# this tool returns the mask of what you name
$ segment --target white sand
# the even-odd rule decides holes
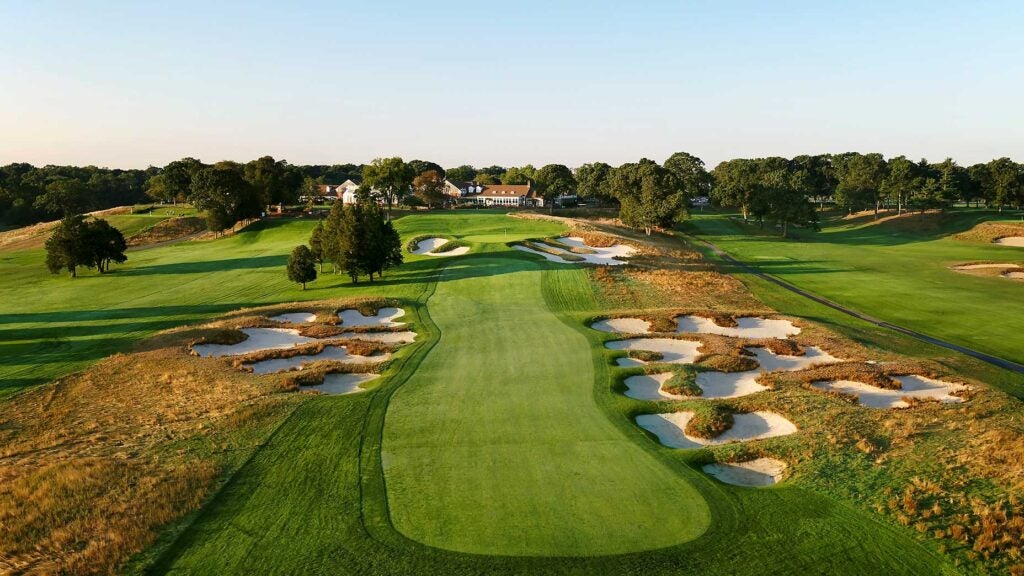
[[[403,325],[403,323],[393,321],[397,318],[404,316],[405,312],[402,308],[386,307],[379,310],[375,316],[364,316],[358,310],[350,309],[343,310],[338,314],[343,327],[382,326],[390,327]]]
[[[202,344],[194,346],[193,350],[201,356],[208,357],[235,356],[265,350],[291,348],[298,345],[312,343],[317,339],[301,336],[296,329],[270,328],[244,328],[240,330],[249,337],[241,343],[231,345],[215,344]]]
[[[365,391],[360,385],[380,377],[376,374],[349,374],[333,373],[326,375],[322,384],[309,386],[300,386],[300,390],[314,390],[323,394],[336,395],[340,395],[356,393]]]
[[[310,364],[317,361],[336,361],[355,364],[377,363],[388,359],[391,355],[386,353],[372,356],[365,356],[349,354],[344,346],[326,346],[320,354],[302,355],[295,356],[288,358],[272,359],[261,361],[251,364],[254,374],[269,374],[297,368],[301,370]]]
[[[1009,237],[1005,237],[995,240],[994,243],[1005,246],[1018,247],[1024,247],[1024,236],[1013,236]]]
[[[370,342],[375,342],[393,344],[407,344],[415,341],[416,333],[411,331],[403,331],[399,332],[359,332],[343,333],[332,338],[345,338]]]
[[[316,315],[311,312],[298,312],[294,313],[287,313],[271,317],[270,320],[296,324],[301,324],[312,323],[316,321]]]
[[[1024,280],[1024,271],[1018,271],[1011,271],[1003,273],[1002,276],[1007,278],[1020,280]]]
[[[555,247],[547,247],[559,254],[568,253],[583,258],[579,261],[567,261],[557,255],[518,245],[513,246],[513,248],[542,256],[549,261],[566,264],[577,264],[586,263],[602,265],[622,265],[627,263],[619,258],[631,256],[636,250],[632,247],[620,244],[605,248],[590,247],[585,245],[581,238],[569,237],[563,237],[558,240],[569,246],[584,247],[595,252],[594,254],[577,254]]]
[[[625,379],[624,382],[628,389],[624,394],[628,397],[640,400],[675,400],[684,399],[684,396],[666,392],[661,388],[674,374],[670,372],[656,374],[632,376]]]
[[[694,417],[694,412],[684,411],[664,414],[648,414],[637,416],[636,421],[638,425],[656,435],[663,445],[673,448],[692,448],[768,438],[793,434],[798,430],[793,423],[779,414],[761,411],[750,413],[734,414],[734,426],[717,437],[712,439],[692,437],[685,434],[686,425]]]
[[[757,359],[759,367],[745,372],[698,372],[697,377],[697,384],[704,392],[701,398],[735,398],[763,391],[769,389],[757,383],[758,376],[766,372],[791,372],[809,367],[815,364],[833,364],[842,360],[812,345],[804,349],[804,356],[790,356],[775,354],[765,348],[746,347]]]
[[[966,270],[989,269],[1014,269],[1019,267],[1018,265],[1011,263],[980,263],[976,264],[960,265],[952,267],[955,270]]]
[[[725,327],[717,325],[711,319],[698,316],[691,315],[677,317],[677,332],[684,333],[703,333],[755,339],[760,338],[783,338],[800,333],[800,329],[787,320],[746,317],[736,318],[738,327]]]
[[[902,399],[906,397],[912,397],[933,400],[945,403],[962,403],[963,398],[951,395],[952,392],[967,389],[965,385],[940,381],[916,375],[894,377],[901,383],[901,390],[893,390],[881,388],[860,382],[846,380],[834,381],[819,381],[811,384],[816,388],[829,391],[836,391],[857,396],[859,403],[867,407],[876,408],[904,408],[910,405]]]
[[[466,246],[461,246],[445,252],[436,252],[434,251],[450,241],[444,238],[433,237],[422,240],[417,243],[417,248],[410,253],[417,255],[442,256],[452,256],[464,254],[469,252],[470,248]]]
[[[701,344],[693,341],[664,338],[635,338],[605,343],[606,347],[613,350],[637,350],[659,352],[663,354],[663,359],[657,362],[680,364],[692,364],[698,355],[697,351]],[[638,363],[633,365],[638,365],[646,363],[640,360],[628,359]],[[620,366],[628,365],[620,362]]]
[[[751,461],[732,463],[714,463],[703,466],[704,471],[724,483],[747,487],[760,487],[772,485],[780,481],[787,466],[785,462],[771,458],[759,458]]]
[[[638,334],[649,333],[651,324],[650,322],[636,318],[615,318],[598,321],[592,324],[591,328],[604,332],[615,333]]]
[[[610,247],[593,247],[586,245],[582,238],[576,237],[562,237],[557,240],[562,243],[571,247],[583,248],[594,251],[594,254],[578,254],[587,262],[595,264],[612,265],[616,265],[625,264],[625,262],[617,259],[629,257],[634,254],[636,250],[630,246],[621,244],[617,244]]]

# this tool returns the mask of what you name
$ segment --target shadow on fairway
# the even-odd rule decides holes
[[[116,271],[117,276],[130,276],[164,274],[187,274],[216,272],[275,267],[284,267],[287,261],[287,255],[274,255],[243,258],[182,262],[178,263],[136,267],[127,267]]]

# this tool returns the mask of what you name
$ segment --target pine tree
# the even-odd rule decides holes
[[[332,270],[336,273],[340,272],[342,268],[340,262],[342,258],[340,244],[342,232],[342,223],[344,218],[345,206],[338,200],[332,207],[326,220],[320,249],[323,260],[332,262]]]
[[[294,249],[289,258],[287,265],[287,273],[289,280],[302,284],[302,289],[306,290],[306,283],[316,280],[317,274],[316,267],[311,251],[304,245],[299,245]]]
[[[323,273],[324,249],[324,227],[322,221],[317,223],[317,224],[313,231],[309,240],[309,246],[312,256],[319,266],[319,272]]]
[[[364,271],[363,262],[363,255],[366,251],[366,237],[364,228],[362,203],[357,203],[345,206],[339,231],[338,242],[338,268],[346,272],[354,283],[358,281],[359,275]]]

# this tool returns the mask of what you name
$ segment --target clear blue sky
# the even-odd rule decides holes
[[[508,2],[339,2],[317,1],[195,2],[6,0],[0,8],[0,161],[142,167],[184,157],[245,160],[267,154],[296,163],[365,162],[381,154],[433,160],[442,164],[509,165],[604,161],[614,164],[649,157],[660,161],[676,150],[690,151],[712,165],[725,158],[860,150],[938,160],[950,155],[965,165],[1003,155],[1024,161],[1024,1],[802,2],[786,1],[626,2],[531,0]]]

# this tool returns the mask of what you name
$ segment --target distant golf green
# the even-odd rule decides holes
[[[952,212],[939,230],[914,231],[912,223],[898,228],[861,219],[854,224],[841,219],[826,222],[819,233],[801,231],[799,240],[783,240],[779,236],[760,233],[755,226],[742,224],[732,215],[697,215],[686,227],[746,263],[804,289],[871,316],[954,343],[1020,363],[1024,361],[1024,282],[995,277],[981,277],[952,271],[949,266],[966,262],[987,261],[1024,263],[1024,249],[959,241],[950,235],[971,228],[975,223],[1001,218],[993,212]]]

